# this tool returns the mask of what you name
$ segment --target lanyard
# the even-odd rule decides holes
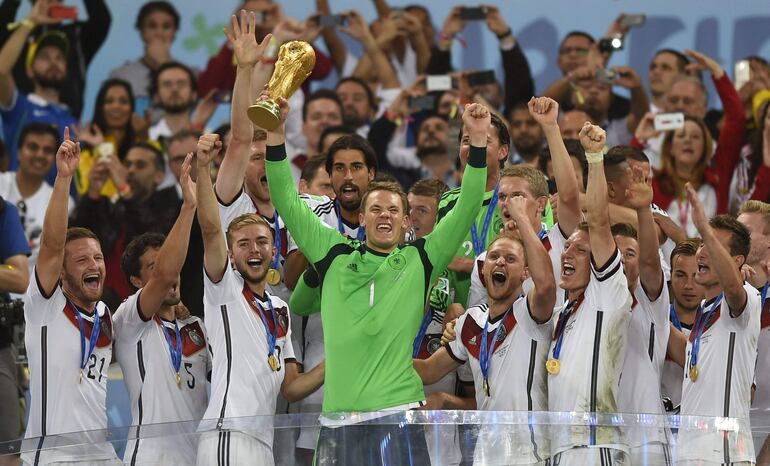
[[[543,223],[541,223],[541,229],[538,235],[539,240],[541,241],[545,238],[548,233],[548,231],[546,225]]]
[[[338,230],[342,235],[346,235],[340,209],[339,201],[335,200],[334,207],[336,214],[338,222]],[[365,230],[363,225],[359,225],[357,233],[357,241],[363,242],[365,234]]]
[[[768,293],[768,289],[770,286],[770,282],[767,282],[762,289],[761,293],[760,310],[761,311],[764,307],[765,300],[767,299]]]
[[[268,323],[264,314],[265,311],[254,296],[253,302],[256,306],[257,313],[259,316],[265,328],[268,351],[268,355],[272,355],[275,349],[275,343],[277,339],[278,331],[278,322],[275,311],[270,298],[268,294],[267,299],[274,325],[274,332],[271,332]]]
[[[432,307],[429,307],[422,320],[420,328],[416,337],[413,343],[413,353],[412,357],[416,358],[418,354],[428,326],[432,319],[434,311],[433,311]]]
[[[680,227],[686,231],[688,230],[688,222],[690,206],[689,200],[686,200],[683,208],[682,202],[678,200],[677,202],[678,206],[680,225]]]
[[[475,221],[471,227],[471,237],[474,250],[476,256],[480,255],[485,249],[488,230],[498,201],[499,183],[496,186],[487,208],[487,210],[480,239],[479,237]]]
[[[85,368],[91,355],[94,353],[99,336],[101,327],[100,324],[100,317],[96,305],[94,306],[93,313],[93,325],[89,343],[88,351],[86,353],[86,342],[87,338],[85,334],[85,330],[82,316],[79,308],[70,301],[69,303],[73,308],[78,321],[79,329],[81,337],[80,339],[81,347],[81,363],[80,367],[81,371]]]
[[[679,319],[673,303],[670,306],[670,320],[677,329],[681,331],[682,329],[682,325]]]
[[[699,351],[700,339],[708,323],[713,316],[716,309],[721,303],[723,297],[723,293],[720,293],[715,302],[707,312],[703,313],[703,306],[701,305],[697,311],[696,320],[693,330],[693,335],[694,335],[691,352],[690,364],[691,368],[697,365],[697,359]]]
[[[170,333],[159,317],[155,314],[156,321],[161,328],[164,334],[169,350],[170,357],[172,365],[176,374],[179,374],[182,357],[182,341],[177,319],[174,320],[174,325],[176,341],[175,346],[172,342]]]
[[[480,359],[480,367],[485,382],[488,381],[489,366],[492,354],[494,353],[495,347],[500,330],[504,325],[505,318],[512,308],[514,306],[510,306],[503,315],[497,328],[495,331],[491,344],[487,344],[488,335],[487,334],[490,316],[488,316],[484,326],[481,340]],[[489,351],[487,348],[489,345]]]
[[[566,327],[569,318],[577,309],[582,302],[583,298],[583,294],[581,297],[576,300],[570,302],[560,314],[555,331],[555,341],[553,352],[553,357],[556,361],[559,359]]]
[[[279,222],[280,218],[279,214],[277,210],[275,210],[274,215],[275,246],[276,252],[273,260],[270,267],[275,270],[278,270],[281,254],[281,234]]]

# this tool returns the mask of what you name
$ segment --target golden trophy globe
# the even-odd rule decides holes
[[[277,128],[280,122],[280,109],[275,99],[282,97],[288,100],[310,75],[315,65],[315,54],[311,45],[303,41],[291,41],[284,44],[280,47],[274,71],[267,87],[271,97],[250,106],[247,111],[248,118],[257,126],[266,130],[271,131]]]

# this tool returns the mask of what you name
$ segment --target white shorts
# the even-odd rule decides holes
[[[199,440],[197,462],[197,466],[231,466],[250,465],[273,466],[274,462],[272,447],[255,438],[238,431],[215,431],[202,433]]]
[[[610,448],[592,447],[582,447],[580,448],[574,448],[558,453],[551,458],[550,466],[628,466],[631,464],[628,456],[624,451]]]
[[[635,466],[654,466],[652,465],[670,466],[674,464],[669,446],[659,442],[655,442],[637,447],[631,447],[630,456],[632,465]]]

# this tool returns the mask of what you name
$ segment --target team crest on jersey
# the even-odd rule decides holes
[[[440,338],[433,338],[428,341],[427,347],[427,351],[431,354],[433,354],[441,347],[441,343]]]
[[[397,253],[388,257],[388,265],[395,270],[399,270],[403,269],[406,264],[406,260],[402,253]]]
[[[287,316],[281,313],[278,314],[278,319],[279,325],[285,329],[288,329],[288,320]]]
[[[501,323],[499,327],[499,330],[498,335],[496,341],[499,342],[503,342],[507,335],[507,330],[505,326]]]
[[[188,334],[190,339],[195,345],[201,346],[205,345],[202,337],[195,329],[191,329]]]
[[[469,345],[476,345],[477,341],[476,340],[476,336],[473,336],[468,342]]]
[[[492,231],[496,233],[499,232],[503,227],[503,220],[500,218],[499,218],[495,221],[494,226],[494,230]],[[497,235],[491,237],[493,237],[493,238]]]

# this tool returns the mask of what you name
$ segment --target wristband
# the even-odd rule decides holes
[[[499,40],[501,40],[506,37],[512,35],[512,29],[509,27],[507,30],[502,33],[496,35]]]
[[[34,30],[37,25],[34,20],[33,20],[29,18],[25,18],[25,19],[19,22],[10,23],[6,26],[9,31],[14,30],[21,26],[24,26],[31,30]]]
[[[585,152],[586,158],[588,163],[591,164],[602,163],[606,152],[606,147],[598,152]]]
[[[0,268],[6,269],[11,271],[15,270],[15,267],[13,265],[9,264],[2,264],[1,266],[0,264]]]

